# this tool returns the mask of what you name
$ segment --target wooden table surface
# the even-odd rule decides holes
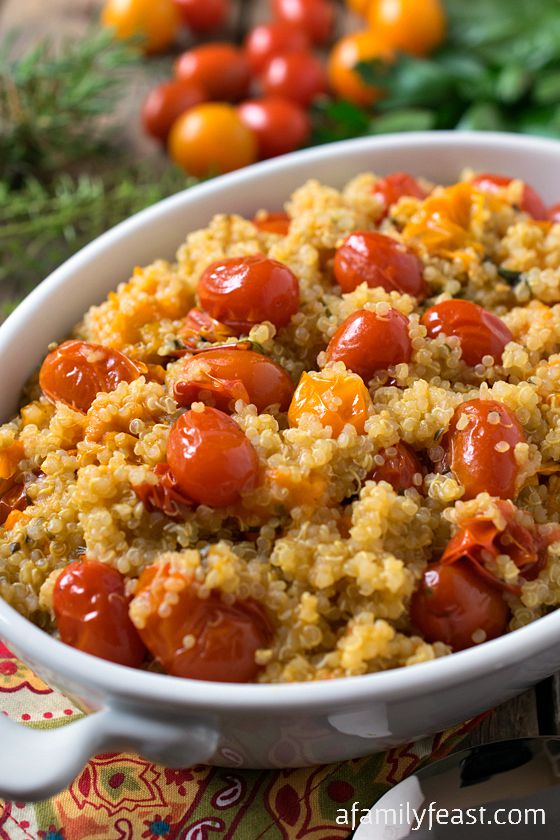
[[[96,18],[102,0],[0,0],[0,33],[16,27],[22,32],[22,43],[31,44],[44,35],[57,38],[80,37]],[[536,689],[525,693],[494,710],[469,736],[469,743],[473,745],[496,739],[543,734],[560,734],[560,676],[556,675],[540,684]],[[125,139],[132,155],[143,158],[161,153],[152,143],[142,136],[138,122],[139,109],[145,95],[153,84],[153,73],[150,69],[150,62],[146,62],[146,66],[134,81],[126,101],[121,106],[129,126]],[[254,21],[265,18],[267,13],[267,0],[237,0],[228,28],[223,34],[229,37],[238,35]],[[356,25],[339,15],[338,29]]]

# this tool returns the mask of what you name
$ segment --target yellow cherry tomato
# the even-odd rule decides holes
[[[392,60],[392,52],[374,32],[365,31],[348,35],[337,42],[330,55],[328,67],[329,81],[332,89],[339,97],[361,106],[366,106],[371,104],[381,97],[382,91],[375,87],[365,83],[356,69],[357,62],[375,59],[382,59],[388,61]]]
[[[103,25],[114,28],[116,37],[123,40],[134,37],[141,39],[142,50],[147,53],[157,53],[165,50],[174,42],[181,24],[181,18],[173,0],[107,0],[102,10],[101,19]]]
[[[346,0],[346,4],[350,10],[360,16],[364,17],[366,16],[372,1],[373,0]]]
[[[304,414],[313,414],[318,417],[324,427],[331,426],[333,437],[338,437],[347,423],[353,425],[359,433],[363,433],[371,402],[368,390],[360,377],[355,374],[347,372],[335,375],[331,372],[315,372],[303,373],[295,392],[288,413],[290,427],[299,427]]]
[[[258,155],[258,146],[255,134],[244,125],[234,106],[220,103],[206,103],[191,108],[174,123],[170,133],[168,147],[171,158],[188,173],[201,177],[229,172],[255,162]]]
[[[368,19],[370,27],[377,37],[389,47],[418,56],[423,56],[429,53],[443,41],[446,31],[446,17],[440,0],[373,0],[369,8]]]

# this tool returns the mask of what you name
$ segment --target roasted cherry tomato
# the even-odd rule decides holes
[[[254,73],[261,73],[272,58],[278,55],[293,52],[299,52],[307,50],[311,44],[305,31],[298,26],[284,21],[278,21],[271,23],[259,25],[250,31],[245,42],[245,52]]]
[[[3,486],[5,482],[11,480],[17,473],[19,462],[25,458],[25,452],[24,445],[21,440],[15,440],[0,451],[0,491],[2,492],[10,488]]]
[[[231,44],[224,42],[217,42],[196,47],[185,52],[177,59],[175,66],[175,75],[178,79],[199,85],[207,91],[210,98],[222,101],[238,101],[247,95],[250,83],[251,73],[249,63],[241,50]]]
[[[230,4],[229,0],[173,0],[185,24],[190,28],[193,33],[200,34],[205,34],[213,31],[223,26],[227,20],[230,9]]]
[[[414,479],[418,476],[423,477],[425,473],[424,466],[412,448],[400,440],[396,445],[378,453],[384,458],[384,464],[376,465],[368,477],[368,479],[378,482],[385,481],[391,485],[396,492],[419,486]]]
[[[254,404],[260,414],[273,405],[279,405],[281,411],[287,411],[294,391],[294,384],[285,369],[264,355],[248,350],[240,350],[235,348],[229,349],[225,348],[207,351],[183,362],[180,377],[175,383],[174,395],[180,405],[190,406],[194,401],[201,401],[227,412],[232,411],[236,401],[240,399],[249,404]]]
[[[529,185],[524,183],[521,202],[520,209],[537,220],[545,220],[549,218],[547,209],[538,193]],[[475,177],[471,183],[483,192],[491,193],[495,193],[509,185],[514,179],[510,177],[492,174],[482,174]]]
[[[85,560],[70,563],[58,577],[53,592],[53,605],[57,627],[62,641],[82,651],[116,663],[139,668],[145,657],[145,648],[129,616],[128,609],[130,599],[126,596],[123,576],[115,569],[99,561]]]
[[[484,641],[499,637],[506,632],[510,612],[500,590],[481,577],[468,561],[461,560],[450,565],[432,564],[427,567],[419,587],[413,595],[410,606],[410,615],[412,623],[424,639],[431,643],[441,640],[455,651],[466,649]]]
[[[429,53],[443,41],[446,30],[446,16],[440,0],[424,0],[420,3],[416,0],[377,0],[369,5],[369,28],[390,48],[417,56],[423,56]]]
[[[223,342],[227,339],[236,335],[235,331],[211,317],[208,313],[194,307],[189,312],[185,318],[179,337],[185,346],[185,350],[179,351],[177,355],[183,355],[186,351],[197,353],[208,349],[208,343]]]
[[[255,660],[257,650],[267,647],[272,640],[273,630],[265,608],[252,599],[239,600],[231,604],[225,603],[216,590],[204,598],[198,596],[196,587],[185,570],[173,567],[172,563],[150,565],[140,576],[131,611],[143,641],[150,652],[169,674],[185,678],[224,682],[246,683],[254,680],[260,669]]]
[[[271,59],[264,70],[261,80],[263,89],[266,95],[270,97],[279,97],[291,100],[305,107],[309,106],[313,100],[328,90],[328,81],[326,71],[321,62],[316,56],[309,52],[301,51],[277,56]]]
[[[15,510],[20,511],[25,510],[28,505],[27,493],[24,484],[20,483],[16,483],[11,487],[4,491],[0,497],[0,526],[4,525],[10,514]]]
[[[409,362],[412,354],[412,346],[409,334],[409,319],[397,310],[388,307],[386,312],[380,314],[376,311],[361,309],[351,314],[341,325],[333,336],[327,348],[327,361],[342,361],[348,369],[360,375],[367,384],[377,372],[399,364]]]
[[[460,338],[463,359],[467,365],[474,366],[480,364],[485,356],[491,356],[496,364],[500,364],[506,344],[514,339],[511,332],[504,322],[497,316],[474,303],[466,300],[454,299],[444,301],[428,309],[421,318],[421,323],[426,327],[429,338],[436,338],[440,333]]]
[[[295,25],[305,31],[314,44],[322,44],[329,40],[334,25],[335,11],[330,0],[273,0],[273,13],[277,19]]]
[[[359,434],[363,433],[371,404],[370,396],[361,378],[351,373],[339,374],[334,377],[324,373],[311,371],[303,373],[295,392],[289,410],[288,416],[290,427],[300,426],[304,414],[312,414],[319,418],[322,425],[331,427],[333,437],[338,437],[346,424],[354,425]]]
[[[473,399],[458,406],[454,414],[445,440],[450,468],[465,489],[464,499],[470,499],[485,491],[491,495],[506,499],[513,499],[517,495],[519,470],[514,453],[515,446],[519,443],[527,443],[523,429],[513,412],[503,404],[494,400]]]
[[[62,402],[75,410],[86,414],[98,393],[114,391],[121,382],[130,382],[147,372],[146,366],[133,361],[119,351],[99,345],[73,340],[62,344],[47,356],[40,370],[39,384],[45,396],[53,403]]]
[[[193,505],[193,500],[186,496],[179,488],[177,481],[168,464],[159,464],[154,469],[155,482],[146,482],[132,486],[134,492],[149,512],[160,511],[169,517],[175,519],[184,519],[187,512]]]
[[[288,234],[291,222],[291,220],[287,213],[281,212],[275,213],[268,213],[254,217],[252,222],[260,231],[274,233],[284,236]]]
[[[103,25],[114,29],[116,38],[127,40],[134,37],[141,39],[141,46],[146,53],[157,53],[165,50],[174,42],[180,27],[180,16],[172,0],[107,0],[103,8],[101,18]]]
[[[379,99],[383,94],[382,90],[365,82],[356,68],[357,64],[362,61],[370,61],[374,59],[389,61],[393,58],[392,52],[376,35],[373,31],[364,31],[347,35],[338,41],[333,48],[330,54],[328,66],[328,75],[331,88],[339,97],[360,106],[369,106]]]
[[[214,318],[235,330],[240,334],[249,331],[254,324],[269,321],[278,328],[285,327],[299,308],[299,282],[292,272],[286,265],[257,253],[253,256],[228,258],[212,264],[203,272],[198,285],[198,294],[201,306]]]
[[[177,119],[170,132],[168,147],[171,159],[188,173],[200,177],[229,172],[251,164],[257,160],[258,150],[257,137],[244,124],[233,106],[219,103],[205,103],[194,107]]]
[[[307,143],[311,129],[310,119],[306,111],[299,105],[293,101],[279,97],[265,97],[260,99],[247,101],[239,105],[238,112],[244,124],[253,131],[257,139],[260,159],[265,159],[285,154],[296,150]]]
[[[387,215],[391,206],[397,203],[402,197],[409,196],[422,200],[426,198],[428,194],[420,184],[410,174],[403,172],[394,172],[376,181],[373,188],[373,194],[381,200],[385,209],[384,216]]]
[[[257,453],[242,430],[228,415],[211,407],[205,407],[202,411],[189,410],[182,415],[171,428],[167,445],[167,460],[180,492],[195,503],[217,508],[229,506],[238,501],[242,493],[251,490],[257,485],[259,466]]]
[[[164,144],[174,122],[184,113],[192,107],[203,102],[209,98],[206,91],[199,85],[181,80],[173,80],[163,83],[152,89],[145,101],[142,112],[142,121],[146,133]]]
[[[375,232],[356,232],[348,236],[336,252],[334,263],[334,271],[335,277],[343,292],[351,292],[364,281],[370,287],[381,287],[388,291],[397,291],[422,299],[427,296],[427,287],[423,277],[423,265],[416,255],[391,237]]]
[[[560,224],[560,203],[552,206],[548,208],[547,215],[548,220],[549,220],[556,224]]]

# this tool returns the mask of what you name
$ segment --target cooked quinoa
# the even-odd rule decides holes
[[[506,550],[488,560],[488,573],[508,585],[499,591],[507,604],[509,630],[530,623],[560,603],[560,544],[554,531],[560,513],[560,224],[535,220],[521,209],[524,185],[515,180],[492,194],[474,188],[470,171],[463,174],[458,194],[419,179],[429,198],[403,197],[387,208],[376,191],[377,175],[359,174],[341,190],[310,180],[285,203],[290,222],[287,233],[268,232],[238,215],[217,215],[207,228],[190,233],[173,263],[160,260],[135,272],[77,325],[71,338],[119,351],[139,366],[140,375],[96,396],[86,414],[43,394],[36,376],[27,386],[19,415],[0,427],[0,490],[8,491],[15,474],[25,486],[27,507],[7,516],[0,530],[0,595],[18,611],[49,632],[58,633],[52,598],[58,577],[68,564],[90,558],[114,568],[125,577],[128,595],[134,596],[140,574],[155,563],[169,575],[169,610],[177,601],[171,571],[191,582],[198,598],[220,597],[226,605],[253,601],[265,608],[273,633],[255,655],[259,682],[286,682],[358,675],[427,661],[451,653],[449,643],[423,638],[410,616],[410,601],[426,573],[464,523],[481,516],[505,527],[499,500],[484,490],[465,500],[465,489],[443,455],[454,415],[459,433],[466,422],[457,407],[476,399],[498,401],[516,417],[525,438],[510,449],[516,465],[515,520],[550,535],[538,575],[528,580]],[[324,379],[357,378],[340,360],[328,361],[326,347],[345,320],[360,309],[384,319],[391,308],[407,318],[412,351],[410,360],[377,372],[365,386],[363,427],[347,422],[337,431],[312,411],[300,413],[296,424],[278,404],[263,411],[237,398],[230,415],[257,453],[260,480],[229,506],[190,505],[174,516],[141,498],[136,488],[157,485],[156,466],[166,464],[169,431],[186,410],[174,397],[185,366],[184,321],[197,299],[200,276],[214,262],[257,254],[287,265],[299,282],[299,307],[286,327],[257,322],[244,335],[216,341],[219,346],[242,342],[285,368],[295,387],[303,374],[324,369]],[[334,277],[335,254],[347,236],[357,231],[381,232],[418,256],[428,293],[425,299],[363,283],[344,293]],[[488,354],[476,365],[466,364],[460,339],[443,333],[431,338],[420,320],[428,308],[450,299],[473,301],[500,318],[512,334],[499,361]],[[372,477],[399,444],[406,444],[424,465],[405,490]],[[440,197],[450,205],[447,227],[434,233],[426,222],[427,204]],[[145,628],[150,608],[146,594],[137,594],[129,610],[136,628]],[[204,352],[196,354],[197,374],[205,374]],[[509,452],[509,442],[498,440],[495,456]],[[485,630],[475,630],[471,643],[484,642]],[[197,642],[189,631],[183,640],[186,650]],[[194,399],[191,411],[205,412],[205,405]],[[488,423],[500,422],[491,412]]]

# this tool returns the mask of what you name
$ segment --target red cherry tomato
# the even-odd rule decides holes
[[[307,35],[300,27],[282,21],[259,25],[250,31],[245,42],[245,52],[254,73],[261,73],[272,58],[278,55],[293,52],[299,52],[307,50],[311,44]]]
[[[506,633],[509,616],[509,608],[499,590],[481,577],[465,559],[451,565],[433,564],[427,567],[419,587],[413,595],[410,606],[410,620],[427,642],[442,641],[456,652],[476,645],[477,631],[482,631],[484,635],[480,641],[490,640]]]
[[[429,338],[435,338],[441,333],[459,338],[461,343],[462,356],[467,365],[474,366],[480,364],[485,356],[492,356],[496,364],[500,364],[506,344],[514,339],[511,332],[504,322],[497,316],[474,303],[466,300],[446,300],[432,307],[425,312],[420,321],[426,328]]]
[[[278,328],[286,326],[299,308],[299,282],[288,266],[259,254],[253,256],[228,258],[210,265],[203,273],[198,284],[198,294],[201,306],[214,318],[235,330],[240,334],[249,331],[252,325],[268,320]]]
[[[278,212],[276,213],[269,213],[253,218],[252,223],[261,231],[275,233],[284,236],[288,234],[291,222],[291,218],[285,212]]]
[[[536,220],[546,220],[548,217],[547,209],[538,193],[529,185],[525,183],[523,190],[520,209],[530,215]],[[509,177],[492,174],[482,174],[475,177],[471,183],[483,192],[494,193],[503,188],[508,186],[514,179]]]
[[[182,493],[174,476],[168,464],[159,464],[154,469],[154,474],[157,478],[157,482],[148,482],[132,485],[132,489],[149,512],[161,511],[167,516],[174,519],[184,519],[187,511],[193,506],[193,500]]]
[[[261,414],[270,406],[280,404],[280,411],[287,411],[295,388],[294,384],[285,369],[262,354],[251,351],[232,348],[209,350],[183,362],[180,375],[174,387],[174,397],[180,405],[189,406],[196,401],[201,401],[227,412],[231,411],[237,399],[241,399],[245,402],[254,404]]]
[[[390,207],[396,203],[400,198],[407,196],[413,197],[422,200],[426,198],[428,194],[412,176],[404,172],[394,172],[375,182],[373,189],[373,194],[381,200],[385,209],[384,216],[388,214]]]
[[[368,479],[378,482],[385,481],[391,485],[396,492],[402,491],[417,486],[414,480],[417,475],[423,476],[425,472],[424,466],[412,448],[400,440],[395,446],[383,450],[379,453],[384,459],[384,464],[376,465],[368,477]]]
[[[560,202],[550,207],[548,210],[547,218],[551,221],[556,224],[560,224]]]
[[[193,33],[200,34],[205,34],[213,31],[223,26],[228,18],[230,7],[229,0],[173,0],[185,24],[190,28]]]
[[[265,69],[261,78],[263,90],[268,97],[279,97],[291,100],[305,107],[309,106],[314,99],[328,91],[328,81],[326,71],[320,60],[310,52],[301,52],[277,56],[271,59]]]
[[[140,576],[132,611],[135,615],[134,605],[141,604],[142,621],[138,620],[140,634],[148,650],[169,674],[185,678],[224,682],[244,683],[254,681],[260,669],[254,660],[257,650],[268,647],[273,637],[273,630],[265,609],[253,599],[239,600],[232,604],[225,603],[215,590],[206,598],[199,597],[195,586],[181,570],[174,570],[170,563],[151,565]],[[164,611],[160,609],[166,602],[171,590],[176,596]],[[185,637],[191,637],[191,646],[185,646]],[[171,580],[174,585],[172,590],[166,588]]]
[[[375,232],[356,232],[348,236],[337,250],[334,261],[334,275],[343,292],[350,292],[365,281],[369,287],[381,287],[388,291],[395,291],[408,294],[422,300],[427,294],[427,287],[423,277],[423,265],[416,255],[391,237]]]
[[[27,493],[24,484],[20,483],[16,483],[4,491],[0,497],[0,526],[3,526],[11,512],[15,510],[21,511],[25,510],[28,505]],[[0,485],[5,484],[1,480]]]
[[[56,622],[62,641],[82,651],[116,663],[139,668],[145,657],[145,648],[128,614],[129,598],[125,595],[124,577],[115,569],[96,560],[75,561],[65,568],[57,579],[53,593],[53,605]]]
[[[146,372],[145,366],[134,362],[119,351],[98,345],[76,340],[72,340],[62,344],[47,356],[40,370],[39,383],[44,395],[53,403],[62,402],[77,411],[86,414],[98,393],[114,391],[121,382],[131,382]]]
[[[186,351],[197,353],[207,350],[209,343],[225,342],[229,338],[235,336],[235,331],[214,319],[206,312],[194,307],[189,312],[185,318],[180,335],[181,340],[185,346],[185,350],[179,350],[177,355],[183,355]]]
[[[216,508],[225,507],[238,501],[242,493],[252,489],[257,485],[259,464],[256,451],[241,429],[230,417],[214,408],[205,407],[203,411],[189,410],[182,415],[171,428],[167,445],[167,460],[180,492],[197,503]]]
[[[160,84],[149,93],[144,103],[142,114],[143,125],[146,133],[165,144],[173,124],[179,116],[193,106],[205,101],[208,97],[206,91],[199,85],[177,79]]]
[[[196,47],[183,53],[177,60],[175,66],[175,74],[177,78],[200,86],[208,92],[209,98],[224,101],[238,101],[247,95],[250,83],[251,72],[249,64],[242,51],[229,43],[216,42]]]
[[[491,495],[506,499],[513,498],[517,495],[519,470],[514,453],[515,445],[526,442],[525,433],[514,413],[503,404],[494,400],[473,399],[458,406],[454,414],[447,434],[444,439],[451,470],[465,489],[464,499],[470,499],[485,491]]]
[[[304,30],[315,44],[322,44],[328,41],[332,33],[335,16],[335,10],[330,0],[273,0],[273,13],[276,19],[293,24]]]
[[[374,311],[362,309],[351,314],[341,325],[333,336],[326,350],[327,361],[343,361],[347,368],[360,375],[367,384],[377,372],[411,360],[412,346],[409,334],[409,319],[396,309],[389,308],[386,314],[381,315]]]
[[[288,153],[297,150],[308,141],[311,129],[310,120],[305,110],[295,102],[278,97],[270,97],[257,100],[246,101],[239,106],[238,111],[242,121],[256,136],[258,144],[260,158],[265,159]]]

